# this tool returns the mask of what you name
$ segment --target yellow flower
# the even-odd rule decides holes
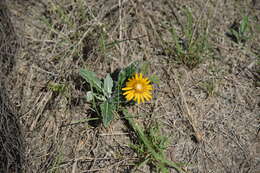
[[[138,103],[138,104],[141,102],[145,102],[146,99],[148,101],[152,99],[152,95],[151,90],[153,89],[148,78],[143,78],[142,73],[138,74],[140,75],[136,74],[131,78],[128,79],[128,82],[126,82],[126,87],[121,89],[126,92],[123,93],[123,94],[128,101],[132,100],[132,99]]]

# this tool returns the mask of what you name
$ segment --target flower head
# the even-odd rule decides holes
[[[138,104],[141,102],[145,102],[146,99],[148,101],[152,99],[152,95],[151,90],[153,89],[148,78],[143,78],[142,73],[138,74],[140,75],[136,74],[131,78],[128,79],[128,82],[126,82],[126,87],[121,89],[126,92],[123,93],[123,94],[128,101],[132,100],[132,99],[138,103]]]

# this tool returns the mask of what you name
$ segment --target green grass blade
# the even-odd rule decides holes
[[[171,29],[171,30],[173,41],[175,42],[175,46],[177,51],[177,54],[180,55],[184,53],[182,48],[179,42],[179,38],[178,38],[174,28]]]
[[[193,18],[191,12],[187,9],[184,10],[187,20],[187,25],[185,31],[185,35],[189,42],[189,46],[192,42],[193,30]]]
[[[179,172],[184,172],[178,163],[175,163],[164,158],[162,155],[155,151],[151,143],[144,133],[142,129],[137,125],[132,118],[126,118],[128,121],[130,125],[134,130],[135,131],[142,142],[146,147],[147,148],[149,153],[154,157],[154,159],[158,161],[160,165],[162,164],[173,167],[174,168]],[[124,116],[127,117],[131,116],[131,114],[129,114],[127,110],[123,110]]]
[[[236,30],[232,29],[231,28],[231,32],[233,36],[236,36],[234,37],[238,40],[236,41],[240,41],[240,37],[238,32]]]
[[[240,34],[243,35],[244,35],[247,29],[248,25],[248,16],[244,16],[241,23],[239,30]]]

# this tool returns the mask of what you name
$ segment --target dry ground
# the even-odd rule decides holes
[[[16,32],[21,43],[21,47],[16,57],[16,65],[9,79],[9,86],[10,98],[20,113],[20,121],[25,141],[25,172],[68,172],[72,173],[99,172],[154,172],[148,165],[133,170],[132,168],[139,159],[135,152],[128,146],[135,141],[131,138],[132,133],[120,115],[112,123],[109,128],[105,128],[97,121],[74,123],[79,120],[93,117],[90,106],[84,98],[87,90],[82,79],[78,74],[80,68],[87,68],[95,72],[102,77],[137,60],[150,64],[149,75],[155,74],[159,77],[160,81],[154,92],[154,97],[151,102],[133,106],[129,109],[137,115],[142,115],[139,122],[146,125],[156,121],[160,123],[161,131],[169,138],[169,145],[166,150],[168,159],[175,161],[187,163],[186,170],[192,173],[259,173],[260,152],[259,119],[259,75],[260,29],[260,12],[257,8],[258,1],[254,4],[248,0],[158,0],[65,0],[25,1],[13,0],[8,2]],[[183,13],[184,8],[189,8],[195,19],[194,27],[198,30],[207,30],[210,47],[203,55],[204,59],[195,68],[191,69],[184,65],[175,62],[174,58],[165,52],[165,47],[174,43],[169,32],[171,23],[181,37],[181,31],[187,22]],[[229,27],[236,21],[240,21],[244,15],[248,15],[251,26],[250,31],[251,38],[246,42],[245,46],[237,44],[225,35]],[[56,91],[54,86],[62,86],[60,90]],[[116,41],[123,41],[116,44],[108,44]]]

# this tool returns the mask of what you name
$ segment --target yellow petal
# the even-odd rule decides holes
[[[147,85],[146,88],[148,90],[153,90],[152,86],[151,85]]]
[[[122,90],[132,90],[134,88],[132,87],[124,87],[126,88],[122,88]]]
[[[145,94],[147,94],[149,98],[152,98],[152,93],[150,92],[145,92]]]
[[[138,80],[139,78],[137,72],[135,75],[135,79]]]
[[[147,84],[151,83],[150,82],[148,78],[143,78],[144,82]]]
[[[126,98],[128,101],[132,99],[134,96],[134,95],[135,94],[131,93],[127,95]]]
[[[124,91],[123,95],[128,95],[130,93],[134,91],[130,90],[125,92]]]
[[[150,97],[152,96],[147,93],[144,93],[143,95],[147,101],[151,100],[152,97]]]
[[[139,94],[137,94],[137,101],[139,105],[140,103],[140,99],[141,95]]]
[[[143,95],[146,101],[149,101],[149,98],[145,95]]]
[[[143,76],[142,77],[142,73],[140,73],[140,78],[138,78],[142,80]]]
[[[137,94],[135,94],[134,97],[134,101],[137,101]]]
[[[128,81],[130,82],[126,82],[126,86],[129,86],[127,87],[132,86],[135,84],[135,81]]]
[[[145,103],[143,102],[145,102],[144,97],[144,95],[141,95],[141,102]]]

